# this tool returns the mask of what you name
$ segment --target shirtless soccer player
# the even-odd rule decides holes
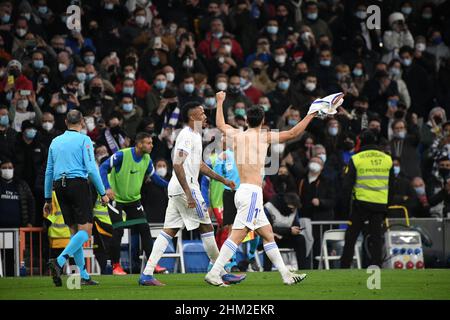
[[[283,261],[279,250],[274,240],[272,228],[263,210],[262,184],[266,154],[270,143],[283,143],[299,136],[318,113],[331,115],[336,113],[336,109],[342,102],[343,94],[339,93],[313,102],[307,114],[302,121],[288,131],[274,132],[261,130],[264,118],[264,112],[262,107],[258,106],[251,107],[247,112],[248,129],[244,132],[235,129],[225,123],[223,113],[223,104],[226,94],[219,91],[216,95],[217,104],[216,121],[217,127],[225,134],[227,139],[232,139],[234,152],[241,183],[236,192],[234,201],[237,209],[237,214],[229,237],[222,246],[220,253],[213,267],[205,277],[205,281],[212,285],[219,286],[226,285],[221,278],[220,273],[224,266],[233,255],[242,241],[250,230],[254,230],[262,237],[266,254],[281,274],[283,282],[288,285],[296,284],[305,278],[307,274],[297,274],[288,270]]]

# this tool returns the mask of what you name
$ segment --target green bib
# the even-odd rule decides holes
[[[115,192],[115,200],[120,203],[128,203],[140,200],[141,198],[141,189],[148,166],[151,160],[149,154],[144,154],[141,160],[137,162],[133,159],[132,148],[122,149],[123,155],[122,165],[118,173],[116,172],[115,167],[113,167],[109,176],[109,182],[113,191]]]

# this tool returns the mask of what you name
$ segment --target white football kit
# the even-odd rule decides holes
[[[198,180],[199,173],[202,160],[202,139],[200,134],[194,131],[189,127],[185,127],[180,132],[175,143],[174,152],[178,152],[182,151],[188,155],[183,164],[183,168],[185,172],[186,179],[196,204],[196,208],[188,208],[186,196],[180,184],[174,170],[168,186],[168,191],[169,199],[165,217],[164,228],[182,228],[186,227],[187,231],[193,230],[198,228],[200,224],[211,224],[206,204],[202,196]]]

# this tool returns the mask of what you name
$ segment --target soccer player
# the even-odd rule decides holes
[[[119,271],[124,272],[120,266],[120,245],[123,234],[123,228],[135,225],[140,235],[143,248],[146,255],[149,256],[152,249],[152,241],[149,227],[143,207],[141,203],[141,189],[146,176],[150,176],[153,183],[163,187],[167,187],[168,183],[156,174],[152,161],[149,155],[153,147],[151,134],[143,132],[137,134],[135,141],[135,147],[123,149],[118,151],[100,165],[100,174],[109,199],[113,200],[108,203],[108,210],[113,229],[113,237],[111,247],[111,258],[116,274],[120,275]],[[122,211],[126,212],[126,222],[122,218]]]
[[[216,119],[216,125],[228,138],[233,140],[233,147],[241,183],[235,195],[235,202],[237,209],[237,213],[230,236],[225,242],[213,267],[205,277],[205,281],[211,285],[220,286],[226,285],[220,276],[221,271],[226,263],[233,255],[242,241],[250,230],[254,230],[262,237],[266,254],[281,274],[283,282],[288,285],[299,283],[305,278],[307,274],[296,274],[289,271],[283,262],[280,252],[274,239],[272,228],[264,212],[262,192],[262,180],[267,148],[270,143],[283,143],[299,136],[305,129],[318,112],[328,114],[335,114],[337,106],[342,103],[343,94],[339,94],[314,101],[305,118],[288,131],[276,132],[265,132],[261,130],[264,118],[264,111],[262,107],[258,106],[251,107],[247,112],[247,120],[249,128],[243,133],[226,124],[223,115],[223,104],[226,94],[220,91],[216,95],[217,106]]]
[[[214,229],[211,223],[207,208],[201,193],[198,181],[199,172],[234,189],[235,183],[219,175],[209,168],[202,160],[202,140],[201,133],[206,124],[206,116],[202,105],[197,102],[188,102],[183,107],[183,117],[188,125],[180,131],[175,143],[173,161],[173,174],[168,187],[169,200],[163,229],[156,239],[153,249],[144,271],[139,280],[139,285],[152,286],[158,286],[165,285],[153,277],[154,269],[167,247],[169,243],[179,230],[185,227],[189,230],[199,229],[204,247],[209,258],[213,263],[217,259],[219,252],[214,235]],[[227,274],[223,267],[217,272],[221,280],[228,283],[237,283],[243,280],[246,276]]]

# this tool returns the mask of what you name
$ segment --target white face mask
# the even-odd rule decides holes
[[[61,104],[56,107],[56,112],[60,114],[66,113],[67,109],[67,105],[65,104]]]
[[[144,16],[136,16],[135,20],[137,25],[141,27],[144,26],[146,19],[146,17]]]
[[[27,32],[27,30],[22,28],[18,28],[17,30],[16,28],[16,34],[20,37],[26,36],[25,35]]]
[[[317,156],[323,161],[321,162],[325,163],[326,162],[327,156],[326,154],[321,154]]]
[[[275,57],[275,61],[280,64],[284,64],[286,61],[286,55],[276,55]]]
[[[161,167],[157,169],[156,172],[160,177],[165,177],[167,173],[167,168],[165,167]]]
[[[415,48],[419,51],[422,52],[426,50],[426,44],[424,43],[417,43]]]
[[[285,148],[285,144],[273,144],[272,147],[272,151],[276,153],[281,154],[283,153]]]
[[[87,130],[84,128],[80,130],[80,133],[84,135],[87,135]]]
[[[1,175],[3,179],[7,180],[11,180],[13,178],[14,174],[14,169],[1,169]]]
[[[48,132],[52,130],[54,126],[54,123],[52,122],[44,122],[42,125],[43,129],[47,131]]]
[[[216,84],[216,88],[221,91],[226,91],[227,89],[227,83],[225,82],[219,82]]]
[[[233,46],[226,44],[228,45],[224,45],[225,50],[227,53],[231,53],[232,47]]]
[[[63,72],[67,70],[68,68],[65,64],[59,63],[58,66],[58,70],[61,72]]]
[[[305,85],[305,89],[310,92],[315,90],[316,86],[316,84],[312,82],[307,82]]]
[[[27,109],[29,102],[28,100],[19,100],[17,103],[17,108],[23,111],[25,111]]]
[[[320,172],[321,168],[321,165],[315,162],[310,162],[308,166],[309,170],[313,173],[316,173]]]
[[[166,72],[166,77],[167,81],[172,82],[173,82],[175,78],[175,74],[171,72],[167,73]]]

